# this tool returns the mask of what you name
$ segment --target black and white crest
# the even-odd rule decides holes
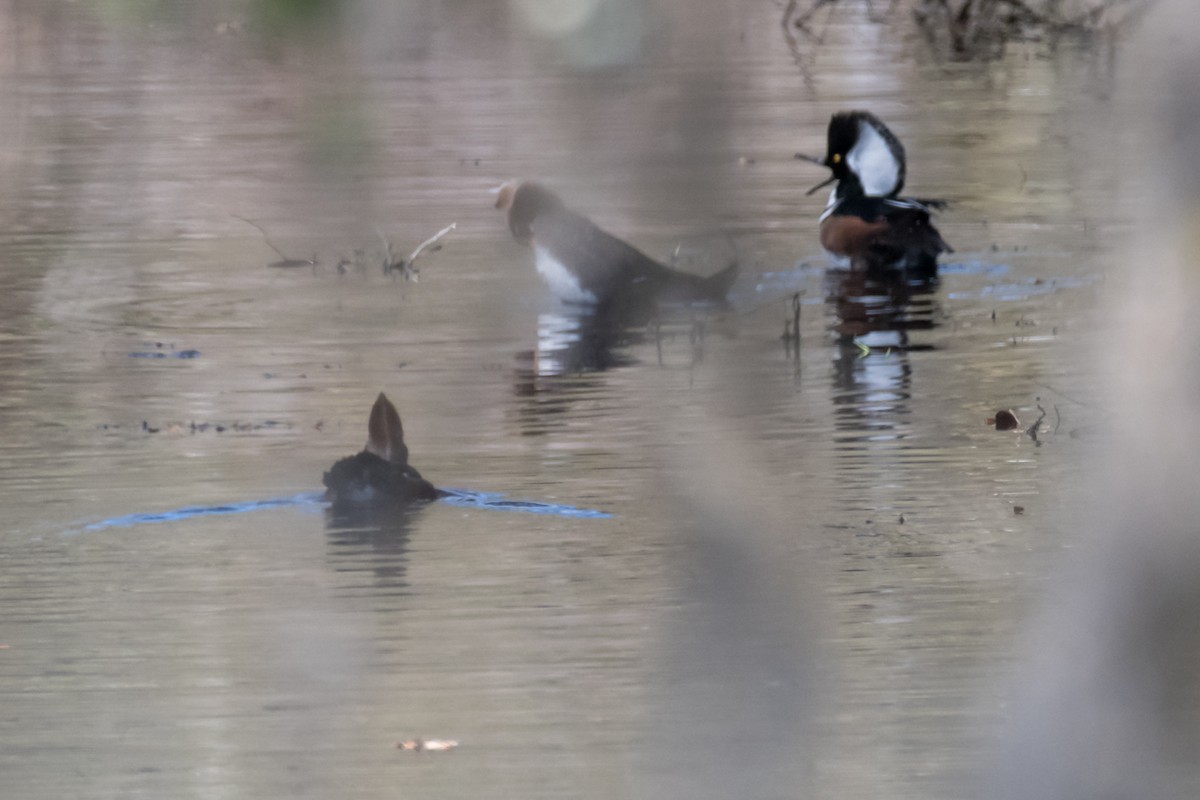
[[[835,125],[839,128],[837,132],[838,145],[841,149],[838,154],[845,162],[847,168],[859,181],[863,194],[878,197],[896,196],[903,188],[905,176],[905,153],[902,144],[883,122],[869,112],[853,111],[836,114],[830,124],[830,160],[834,157]]]

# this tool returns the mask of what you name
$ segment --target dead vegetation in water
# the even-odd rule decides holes
[[[377,234],[383,242],[384,248],[383,271],[386,276],[399,272],[406,281],[418,282],[419,272],[414,266],[414,261],[425,252],[436,252],[441,249],[440,241],[456,229],[456,223],[452,223],[423,242],[405,259],[394,259],[391,242],[382,232],[376,229]]]
[[[457,223],[452,223],[424,241],[406,258],[396,258],[391,241],[378,228],[374,229],[382,244],[382,273],[389,276],[400,275],[407,282],[418,282],[420,273],[414,266],[416,259],[426,253],[435,253],[442,248],[441,241],[457,228]],[[291,258],[272,242],[266,230],[257,221],[235,214],[231,216],[256,228],[262,235],[264,243],[280,256],[280,260],[266,264],[270,268],[282,268],[311,267],[314,273],[322,264],[315,253],[310,259]],[[373,258],[366,248],[355,248],[351,256],[344,256],[337,261],[335,268],[338,274],[344,274],[352,268],[365,272]]]
[[[865,13],[871,23],[892,24],[908,16],[937,57],[957,61],[977,61],[1002,57],[1009,42],[1054,42],[1068,36],[1104,36],[1114,38],[1134,26],[1154,4],[1156,0],[886,0],[787,0],[782,21],[783,32],[796,61],[807,76],[812,56],[802,48],[801,39],[819,46],[835,14]]]

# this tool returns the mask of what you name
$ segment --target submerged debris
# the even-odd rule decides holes
[[[195,349],[164,351],[160,350],[152,351],[132,351],[128,353],[128,357],[135,358],[158,359],[174,358],[187,360],[196,358],[201,355],[200,351]]]
[[[270,268],[283,268],[285,269],[311,266],[315,269],[318,264],[315,254],[311,259],[295,259],[287,258],[266,264]]]
[[[242,433],[272,429],[290,429],[294,426],[288,422],[268,419],[256,422],[248,421],[237,421],[222,423],[202,421],[198,422],[169,421],[155,424],[143,419],[139,430],[145,433],[155,434],[165,431],[173,435],[181,435],[186,433],[190,435],[203,434],[211,431],[219,434],[229,430]],[[118,423],[100,423],[95,427],[99,430],[119,430],[123,427]]]
[[[430,739],[416,738],[397,743],[396,747],[401,750],[417,752],[445,752],[456,748],[459,744],[458,740],[444,739]]]

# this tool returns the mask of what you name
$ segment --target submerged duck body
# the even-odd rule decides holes
[[[904,271],[922,279],[936,276],[938,255],[952,250],[932,223],[932,212],[945,206],[945,201],[900,196],[907,171],[904,147],[885,124],[868,111],[848,111],[834,114],[828,127],[827,150],[825,157],[796,156],[830,168],[831,178],[813,189],[836,182],[825,211],[820,218],[820,240],[823,248],[844,264],[873,272]]]
[[[326,489],[325,498],[331,502],[334,508],[350,508],[394,505],[403,506],[414,502],[438,499],[440,492],[408,463],[408,449],[403,440],[403,432],[399,414],[382,391],[372,407],[368,423],[368,441],[361,452],[338,461],[322,476]]]
[[[722,303],[739,269],[735,262],[714,275],[702,277],[671,269],[601,229],[585,217],[569,209],[558,196],[537,183],[512,181],[500,187],[495,207],[507,211],[509,229],[516,240],[533,248],[537,270],[554,294],[565,303],[593,305],[652,303]]]

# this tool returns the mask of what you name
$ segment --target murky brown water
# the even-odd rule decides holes
[[[635,67],[573,71],[556,44],[530,34],[517,13],[453,2],[371,12],[299,44],[264,45],[252,32],[219,33],[238,8],[151,19],[14,3],[0,20],[11,49],[0,60],[0,341],[0,490],[7,518],[0,535],[0,776],[10,797],[608,797],[642,793],[663,780],[675,737],[710,736],[684,796],[701,797],[708,772],[740,776],[768,796],[954,798],[981,773],[1009,700],[1013,642],[1057,552],[1070,541],[1059,514],[1106,418],[1091,360],[1108,332],[1095,310],[1109,251],[1128,227],[1107,199],[1118,189],[1105,164],[1116,134],[1090,122],[1110,110],[1108,74],[1086,53],[1040,58],[1023,51],[987,68],[938,65],[889,27],[835,16],[807,86],[779,32],[776,7],[706,3],[635,18],[652,44]],[[603,354],[611,370],[562,373],[561,312],[491,206],[488,188],[515,176],[541,177],[602,224],[664,259],[682,241],[700,271],[724,259],[728,230],[744,263],[732,313],[710,322],[699,354],[683,329]],[[830,111],[867,106],[891,124],[909,148],[911,192],[955,201],[938,224],[956,251],[908,344],[885,332],[865,337],[871,352],[838,344],[814,226],[824,200],[803,192],[822,177],[791,154],[819,150]],[[820,700],[783,707],[804,718],[717,715],[675,688],[707,655],[680,657],[672,638],[708,606],[688,576],[723,567],[683,525],[697,448],[744,487],[743,506],[787,518],[771,589],[812,616],[789,632],[803,657],[764,660],[753,685],[820,686]],[[401,410],[414,463],[436,484],[611,512],[605,520],[432,505],[384,530],[330,528],[316,503],[96,529],[87,525],[128,515],[281,498],[318,490],[323,469],[361,446],[370,402],[384,389]],[[413,284],[335,263],[356,248],[378,251],[377,226],[403,251],[453,221],[459,226]],[[1045,406],[1044,446],[983,424],[1005,406],[1030,424]],[[779,341],[792,292],[805,291],[798,360]],[[267,269],[279,256],[236,214],[257,221],[287,256],[319,259],[318,269]],[[400,753],[393,744],[414,736],[460,739],[451,755]],[[740,619],[729,640],[756,647],[755,626]]]

